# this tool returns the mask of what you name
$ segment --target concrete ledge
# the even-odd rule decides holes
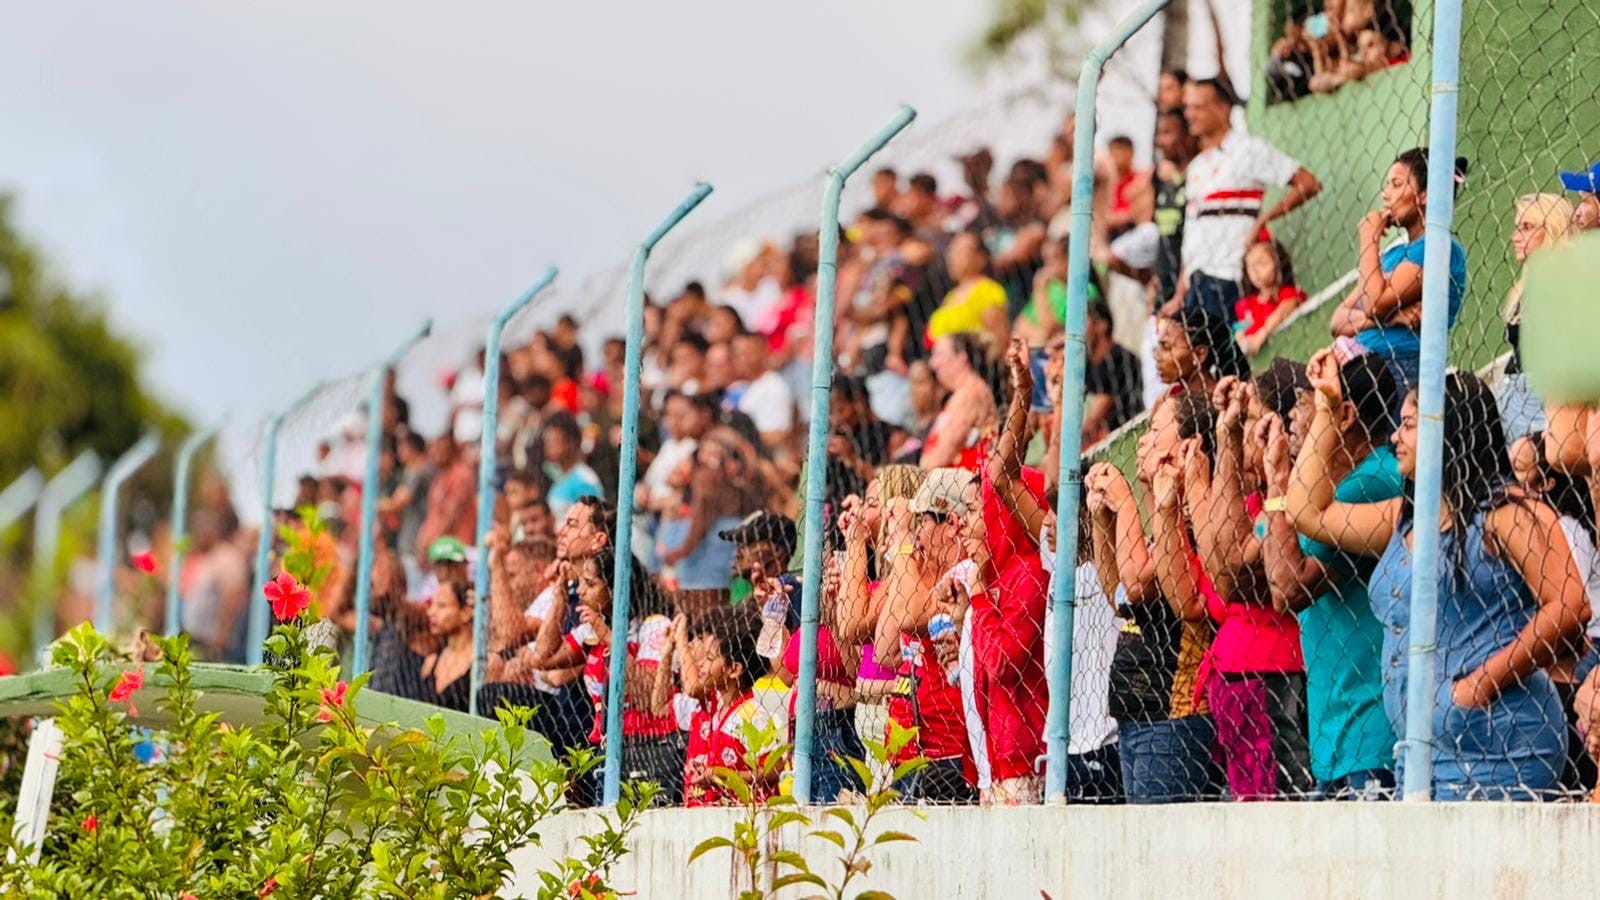
[[[1593,896],[1600,885],[1600,806],[1585,804],[1447,804],[1264,803],[1110,807],[894,810],[881,817],[882,826],[913,833],[920,843],[894,843],[875,849],[870,875],[852,888],[884,890],[903,898],[945,898],[1190,897],[1332,898],[1361,897],[1444,898]],[[732,897],[743,884],[729,850],[717,850],[687,866],[692,847],[712,835],[731,835],[738,810],[661,810],[648,814],[611,882],[646,899]],[[595,827],[595,812],[566,813],[541,829],[546,847],[520,854],[518,890],[536,890],[535,871],[553,855],[585,852],[577,837]],[[835,846],[785,828],[774,845],[799,851],[828,879],[836,875]],[[804,896],[804,889],[781,892],[783,898]]]

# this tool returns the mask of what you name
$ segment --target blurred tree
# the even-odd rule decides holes
[[[968,52],[969,59],[981,68],[1014,58],[1036,41],[1038,50],[1043,53],[1053,74],[1067,79],[1075,75],[1075,61],[1068,43],[1083,11],[1095,5],[1098,0],[990,0],[988,19]]]

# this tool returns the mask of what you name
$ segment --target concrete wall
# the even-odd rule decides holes
[[[1282,898],[1361,897],[1443,898],[1592,897],[1600,887],[1600,805],[1510,804],[1295,804],[1277,803],[1103,808],[935,809],[919,820],[911,809],[897,809],[883,816],[884,827],[911,832],[920,841],[878,847],[869,877],[854,887],[882,889],[906,900],[952,900],[956,898],[1179,897]],[[689,851],[707,836],[731,833],[736,813],[725,810],[670,810],[648,815],[611,883],[644,899],[733,897],[738,886],[729,850],[717,850],[687,866]],[[571,813],[542,830],[547,848],[582,853],[576,836],[593,825],[593,813]],[[784,833],[782,846],[802,852],[820,872],[830,872],[827,842]],[[534,890],[541,851],[526,851],[522,891]],[[804,897],[798,889],[780,896]]]

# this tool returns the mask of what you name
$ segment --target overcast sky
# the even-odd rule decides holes
[[[802,3],[671,0],[443,2],[144,1],[137,3],[0,0],[0,123],[0,188],[18,195],[21,223],[73,286],[105,297],[116,325],[148,349],[147,375],[161,395],[198,420],[227,412],[253,421],[314,377],[349,374],[381,354],[426,314],[446,324],[493,312],[552,261],[571,279],[624,260],[635,242],[702,177],[718,186],[705,215],[720,215],[823,170],[908,100],[933,120],[975,103],[980,86],[960,57],[988,0],[812,0]]]

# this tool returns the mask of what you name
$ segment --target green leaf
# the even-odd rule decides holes
[[[854,816],[848,809],[841,807],[835,807],[827,810],[826,815],[832,816],[841,820],[854,831],[857,827]]]
[[[769,854],[768,859],[773,863],[789,866],[801,872],[810,872],[809,865],[802,855],[792,850],[780,850]]]
[[[844,837],[836,831],[823,829],[810,832],[809,837],[824,839],[834,844],[842,851],[846,849],[846,843]]]
[[[731,769],[721,767],[717,767],[712,770],[712,777],[723,787],[734,795],[742,805],[748,805],[752,802],[753,792],[748,782],[737,772]]]
[[[921,756],[905,761],[894,768],[891,778],[891,784],[899,784],[907,777],[926,768],[929,764],[929,760]]]
[[[830,887],[820,876],[807,872],[797,872],[778,877],[772,881],[772,888],[776,891],[791,886],[801,884],[808,884],[825,891]]]
[[[692,863],[702,855],[716,849],[734,847],[733,843],[729,838],[722,836],[714,836],[703,841],[694,848],[687,862]]]
[[[873,846],[886,843],[899,841],[916,842],[919,840],[914,836],[906,832],[890,830],[879,834],[872,843]]]
[[[809,816],[794,810],[785,810],[772,814],[768,820],[766,829],[769,834],[789,824],[797,823],[810,824]]]

